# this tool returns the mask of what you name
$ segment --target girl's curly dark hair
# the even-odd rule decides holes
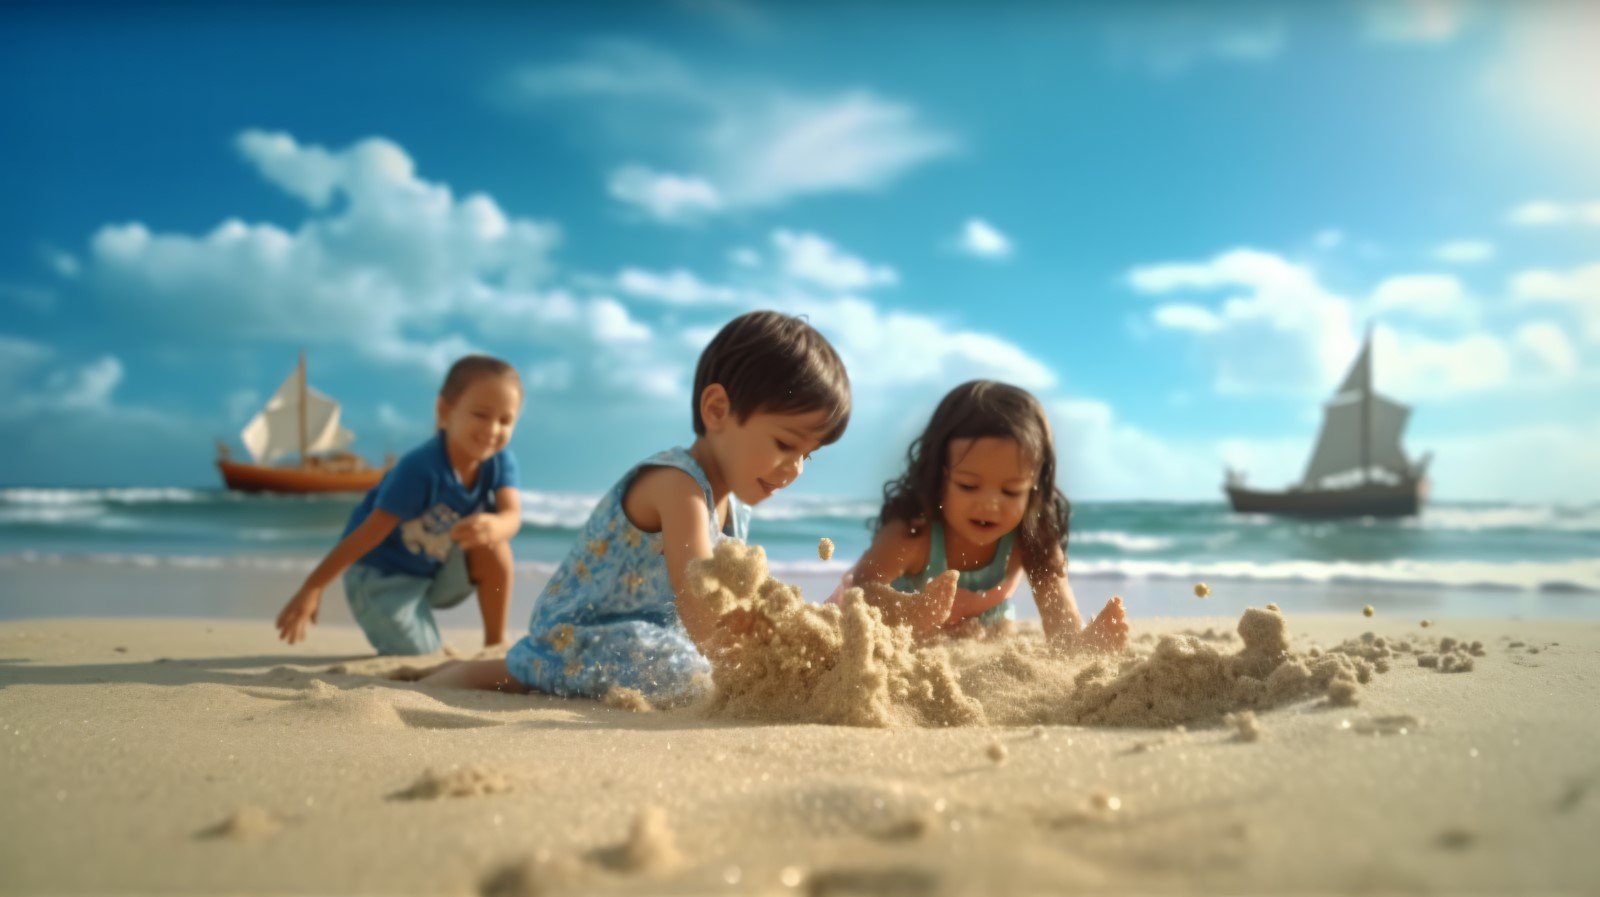
[[[963,438],[1004,437],[1016,440],[1025,458],[1037,464],[1038,474],[1017,536],[1030,582],[1037,576],[1062,574],[1054,549],[1059,546],[1065,558],[1071,504],[1055,484],[1056,460],[1052,433],[1042,406],[1032,394],[1018,387],[994,381],[972,380],[953,389],[940,401],[922,434],[909,445],[905,473],[884,485],[884,502],[875,529],[895,520],[904,522],[915,532],[938,512],[949,465],[948,448],[950,441]]]

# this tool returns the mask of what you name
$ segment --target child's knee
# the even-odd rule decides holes
[[[489,577],[504,577],[511,573],[513,565],[513,555],[508,542],[500,542],[490,545],[470,549],[465,552],[468,571],[471,579],[475,583]]]

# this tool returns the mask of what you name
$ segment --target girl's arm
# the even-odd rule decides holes
[[[498,489],[495,494],[497,511],[490,513],[477,513],[462,519],[452,528],[451,537],[465,550],[503,542],[508,542],[519,532],[522,522],[519,491],[515,488],[507,486]]]
[[[1024,571],[1019,552],[1013,551],[1008,562],[1008,568],[1002,582],[991,588],[981,591],[958,589],[948,625],[953,625],[986,612],[1009,598],[1020,584]]]
[[[303,640],[310,625],[317,621],[323,591],[330,582],[362,557],[379,545],[399,523],[399,518],[388,512],[374,508],[366,519],[339,542],[310,574],[300,589],[285,606],[275,621],[281,638],[290,644]]]
[[[1067,577],[1065,554],[1059,545],[1053,548],[1048,569],[1027,571],[1046,638],[1055,641],[1074,642],[1083,628],[1083,622]]]

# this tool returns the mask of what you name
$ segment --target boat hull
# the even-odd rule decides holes
[[[1426,492],[1426,480],[1412,480],[1396,485],[1371,485],[1339,490],[1313,490],[1263,491],[1234,486],[1225,487],[1234,511],[1240,513],[1256,513],[1308,518],[1325,518],[1373,517],[1384,518],[1415,516],[1419,511]]]
[[[388,469],[370,468],[336,471],[302,467],[272,467],[218,460],[217,464],[226,485],[231,490],[254,493],[263,492],[298,494],[365,492],[376,486]]]

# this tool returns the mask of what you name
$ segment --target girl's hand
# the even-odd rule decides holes
[[[317,622],[322,594],[322,588],[304,587],[293,596],[277,617],[276,624],[281,639],[292,645],[305,639],[310,625]]]
[[[752,608],[738,607],[719,617],[718,626],[737,638],[751,637],[759,640],[765,640],[770,634],[773,628],[771,620],[764,614]]]
[[[461,519],[452,529],[450,535],[464,550],[483,547],[499,541],[494,519],[489,515],[480,513]]]

